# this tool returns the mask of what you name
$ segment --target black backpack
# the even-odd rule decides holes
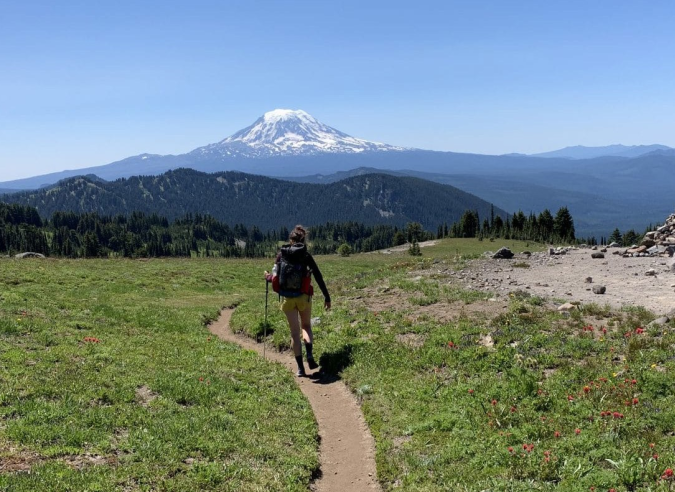
[[[303,289],[306,282],[305,278],[309,277],[309,271],[306,262],[307,249],[305,245],[300,243],[286,245],[281,247],[277,274],[279,278],[279,295],[286,297],[297,297],[303,294]]]

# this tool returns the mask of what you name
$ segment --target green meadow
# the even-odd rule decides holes
[[[675,466],[675,324],[647,327],[655,315],[640,309],[615,310],[591,304],[565,318],[541,298],[513,295],[497,310],[491,293],[466,291],[453,284],[451,273],[484,251],[506,245],[516,251],[541,249],[534,244],[443,239],[416,258],[403,253],[317,257],[333,298],[333,309],[327,312],[315,301],[315,353],[326,371],[340,376],[359,400],[375,440],[378,478],[385,490],[428,491],[632,490],[665,491],[675,487],[667,471]],[[3,260],[0,268],[0,490],[306,490],[318,469],[318,430],[309,406],[286,370],[209,335],[208,325],[224,306],[238,306],[231,321],[234,329],[260,339],[265,331],[270,344],[287,349],[290,336],[272,291],[269,296],[269,324],[264,325],[265,285],[260,273],[271,266],[271,260]]]

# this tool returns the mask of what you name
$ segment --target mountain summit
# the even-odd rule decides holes
[[[276,109],[266,113],[248,127],[217,143],[196,149],[190,154],[219,154],[225,156],[252,157],[264,157],[290,155],[313,155],[323,153],[360,153],[366,151],[394,151],[407,149],[356,138],[335,129],[322,123],[303,110]]]

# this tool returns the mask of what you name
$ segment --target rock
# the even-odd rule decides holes
[[[568,302],[563,304],[556,309],[561,312],[568,312],[572,310],[577,309],[577,306],[573,304]]]
[[[594,259],[604,259],[605,257],[604,253],[598,252],[594,252],[596,253],[592,253],[591,257]]]
[[[645,276],[656,276],[657,273],[655,269],[652,268],[645,272]]]
[[[607,246],[613,248],[614,248],[622,246],[620,244],[616,242],[612,242],[612,243]]]
[[[492,257],[494,259],[509,259],[513,258],[514,255],[509,248],[505,247],[501,247]]]
[[[46,257],[42,254],[33,252],[23,252],[25,253],[20,253],[15,255],[15,258],[19,259],[36,258],[43,259]]]
[[[606,253],[608,251],[607,248],[603,248],[600,250],[602,253]]]
[[[641,241],[640,246],[640,247],[644,247],[646,251],[646,249],[656,245],[656,241],[655,240],[648,237],[646,237]]]
[[[313,327],[319,325],[321,322],[321,318],[319,317],[313,317],[315,318],[311,318],[311,326]]]
[[[594,294],[605,294],[606,290],[606,287],[603,285],[597,285],[593,286],[592,290]]]
[[[586,277],[585,282],[586,283],[592,283],[593,281],[592,277]]]
[[[663,316],[661,317],[656,319],[651,322],[646,326],[650,327],[659,326],[667,324],[670,320],[671,319],[667,316]]]

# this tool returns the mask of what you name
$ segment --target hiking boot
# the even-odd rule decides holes
[[[315,369],[319,367],[319,364],[312,358],[308,358],[307,361],[309,369],[311,370]]]
[[[297,373],[296,371],[296,376],[299,377],[306,377],[306,373],[304,369],[298,369]]]

